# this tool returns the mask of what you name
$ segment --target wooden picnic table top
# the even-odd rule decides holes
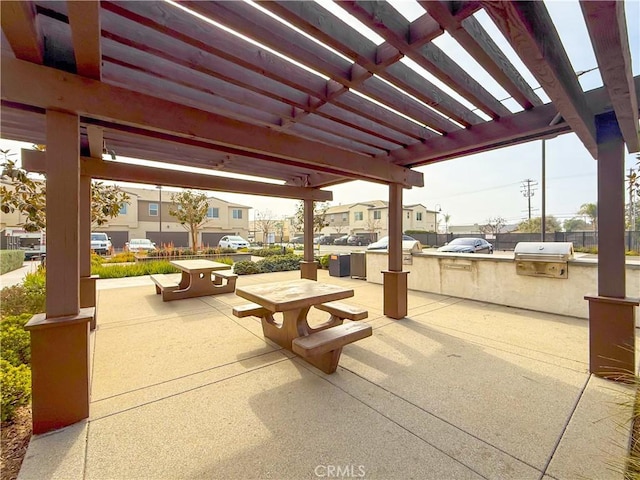
[[[230,265],[224,263],[216,262],[204,259],[192,259],[190,260],[173,260],[169,263],[184,271],[189,273],[196,272],[209,272],[217,270],[222,270],[231,269]]]
[[[350,288],[303,279],[293,281],[269,283],[235,288],[237,295],[256,303],[273,312],[279,312],[308,307],[318,304],[334,301],[354,296],[354,290]]]

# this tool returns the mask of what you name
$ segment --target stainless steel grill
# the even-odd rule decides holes
[[[516,273],[520,275],[537,276],[555,278],[568,278],[568,261],[574,257],[573,244],[570,242],[519,242],[516,246],[514,252],[514,258],[516,265]]]

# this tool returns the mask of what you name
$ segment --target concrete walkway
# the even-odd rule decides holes
[[[631,410],[620,405],[631,398],[634,390],[588,375],[588,324],[583,320],[410,291],[408,317],[397,322],[382,315],[382,287],[360,280],[330,277],[320,270],[319,281],[348,284],[356,290],[351,302],[367,307],[374,336],[345,347],[337,373],[328,376],[264,338],[258,319],[231,316],[232,306],[246,301],[232,294],[163,303],[148,278],[98,281],[98,329],[91,335],[92,355],[91,418],[68,428],[33,438],[20,473],[20,479],[296,479],[350,477],[373,479],[605,479],[620,478],[629,434],[627,423]],[[299,279],[299,271],[239,277],[239,285]],[[323,312],[311,310],[314,321],[324,319]]]
[[[40,261],[24,261],[23,266],[17,269],[6,273],[0,276],[0,288],[3,288],[19,284],[23,281],[25,276],[29,273],[32,273],[36,271]]]

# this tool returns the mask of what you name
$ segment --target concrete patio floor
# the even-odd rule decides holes
[[[19,479],[307,479],[311,478],[432,479],[500,478],[511,479],[620,479],[628,440],[630,409],[620,405],[631,398],[633,389],[588,375],[588,321],[418,292],[409,292],[409,317],[398,321],[382,316],[382,286],[355,279],[330,277],[320,270],[319,281],[350,284],[356,296],[348,301],[367,307],[374,335],[344,348],[338,371],[328,376],[264,338],[258,318],[233,318],[231,307],[246,301],[232,294],[163,303],[148,278],[98,281],[98,327],[91,337],[91,418],[62,430],[32,438]],[[239,285],[298,279],[299,271],[239,277]],[[326,313],[312,310],[313,320],[322,320]]]

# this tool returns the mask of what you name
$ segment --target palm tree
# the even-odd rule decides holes
[[[583,215],[589,217],[592,222],[594,232],[597,230],[597,219],[598,213],[597,208],[597,204],[591,203],[588,203],[581,205],[580,209],[578,212],[579,215]]]
[[[445,225],[445,233],[448,233],[448,226],[451,216],[450,214],[444,214],[443,219],[444,217]]]

